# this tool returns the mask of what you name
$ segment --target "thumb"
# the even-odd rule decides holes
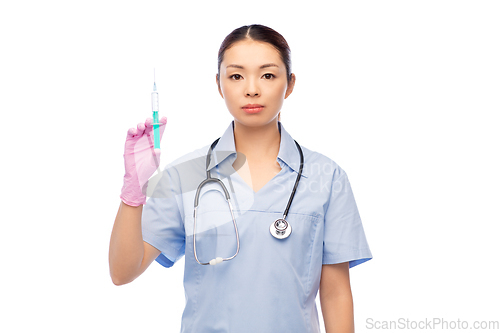
[[[154,149],[152,149],[151,164],[153,166],[156,168],[158,168],[160,164],[160,160],[161,150],[158,148]]]

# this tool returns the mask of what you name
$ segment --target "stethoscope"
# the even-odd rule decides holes
[[[234,258],[239,252],[240,244],[238,231],[230,199],[229,193],[224,184],[220,179],[211,177],[209,168],[212,151],[218,142],[220,138],[217,138],[211,145],[208,152],[206,160],[206,172],[207,174],[206,179],[201,182],[198,187],[196,192],[194,204],[194,218],[193,245],[194,255],[197,262],[202,265],[215,265],[223,261],[227,261]],[[199,203],[199,197],[202,187],[206,184],[211,182],[218,183],[224,191],[226,200],[230,210],[236,235],[237,245],[236,253],[232,257],[224,258],[218,257],[203,263],[198,260],[196,249],[196,224],[197,210]],[[279,218],[270,225],[270,231],[271,235],[278,239],[284,239],[290,236],[292,229],[290,224],[286,220],[287,215],[295,194],[302,172],[304,160],[302,151],[300,145],[294,140],[300,154],[300,168],[292,191],[287,205],[282,218]]]

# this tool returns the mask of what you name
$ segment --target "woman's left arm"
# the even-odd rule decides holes
[[[353,300],[350,286],[349,269],[349,262],[343,262],[345,263],[323,265],[322,268],[319,293],[320,293],[320,301],[326,333],[354,333],[354,327]]]

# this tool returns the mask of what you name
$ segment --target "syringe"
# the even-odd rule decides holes
[[[156,88],[155,77],[155,72],[154,75],[154,85],[153,90],[151,94],[152,106],[153,116],[153,120],[154,148],[156,149],[160,149],[160,140],[159,125],[161,125],[159,122],[159,116],[158,114],[159,108],[158,93]]]

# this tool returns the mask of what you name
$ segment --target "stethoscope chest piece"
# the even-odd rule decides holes
[[[284,239],[288,237],[291,234],[292,230],[291,226],[285,219],[281,218],[273,222],[270,226],[270,232],[272,236],[278,239]]]

